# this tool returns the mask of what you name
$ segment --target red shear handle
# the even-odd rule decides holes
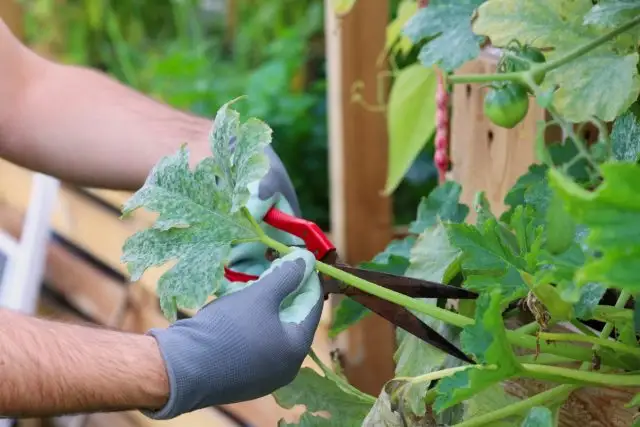
[[[234,282],[247,282],[257,280],[259,276],[252,275],[232,270],[226,267],[224,268],[225,276],[229,281]]]
[[[321,229],[313,222],[290,215],[283,212],[273,206],[264,217],[264,221],[268,224],[276,228],[301,238],[304,242],[307,250],[313,253],[316,259],[322,259],[331,251],[336,248]]]
[[[264,222],[276,228],[301,238],[305,243],[306,249],[313,253],[316,259],[322,259],[331,251],[336,248],[321,229],[313,222],[290,215],[283,212],[273,206],[267,213],[264,218]],[[232,270],[225,267],[225,277],[232,282],[246,282],[258,279],[258,276],[256,276]]]

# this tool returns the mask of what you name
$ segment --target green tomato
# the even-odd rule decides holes
[[[486,95],[484,99],[484,114],[496,125],[506,128],[512,128],[522,121],[528,112],[529,106],[529,97],[526,88],[519,84],[510,82],[500,87],[491,88]]]

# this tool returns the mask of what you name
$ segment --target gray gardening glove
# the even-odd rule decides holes
[[[268,236],[286,245],[304,247],[304,241],[286,232],[276,229],[265,223],[263,219],[270,208],[274,207],[290,215],[299,216],[300,212],[295,191],[285,168],[280,159],[269,145],[265,150],[270,162],[270,168],[267,174],[260,180],[249,186],[251,197],[247,204],[248,210],[261,226]],[[253,242],[238,245],[232,248],[227,266],[233,270],[258,276],[268,268],[270,264],[269,260],[265,257],[266,246],[261,243]],[[217,294],[222,295],[239,290],[245,287],[246,283],[225,283]]]
[[[146,416],[156,419],[169,419],[184,413],[210,406],[244,401],[264,396],[292,381],[309,351],[321,314],[323,303],[322,291],[318,276],[314,271],[315,257],[305,249],[295,249],[293,253],[277,260],[250,286],[212,301],[191,318],[178,321],[166,329],[153,329],[148,333],[156,338],[166,365],[170,384],[170,395],[167,405],[156,412],[145,411]]]

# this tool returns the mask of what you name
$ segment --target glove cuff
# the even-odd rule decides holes
[[[162,408],[155,410],[145,409],[140,412],[151,419],[160,420],[165,420],[173,418],[181,413],[178,408],[179,394],[177,379],[175,362],[180,363],[181,358],[171,358],[170,364],[170,355],[180,350],[171,348],[174,346],[170,337],[171,334],[164,334],[162,329],[154,329],[148,331],[145,335],[151,336],[158,342],[158,346],[166,369],[169,382],[169,398],[167,402]]]

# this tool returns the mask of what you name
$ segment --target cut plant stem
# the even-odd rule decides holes
[[[399,305],[419,312],[458,327],[463,327],[474,323],[473,319],[433,305],[424,303],[419,300],[380,286],[320,261],[316,261],[316,267],[318,271],[359,289],[363,291]],[[281,253],[286,254],[292,252],[291,248],[265,235],[261,239],[263,243]]]

